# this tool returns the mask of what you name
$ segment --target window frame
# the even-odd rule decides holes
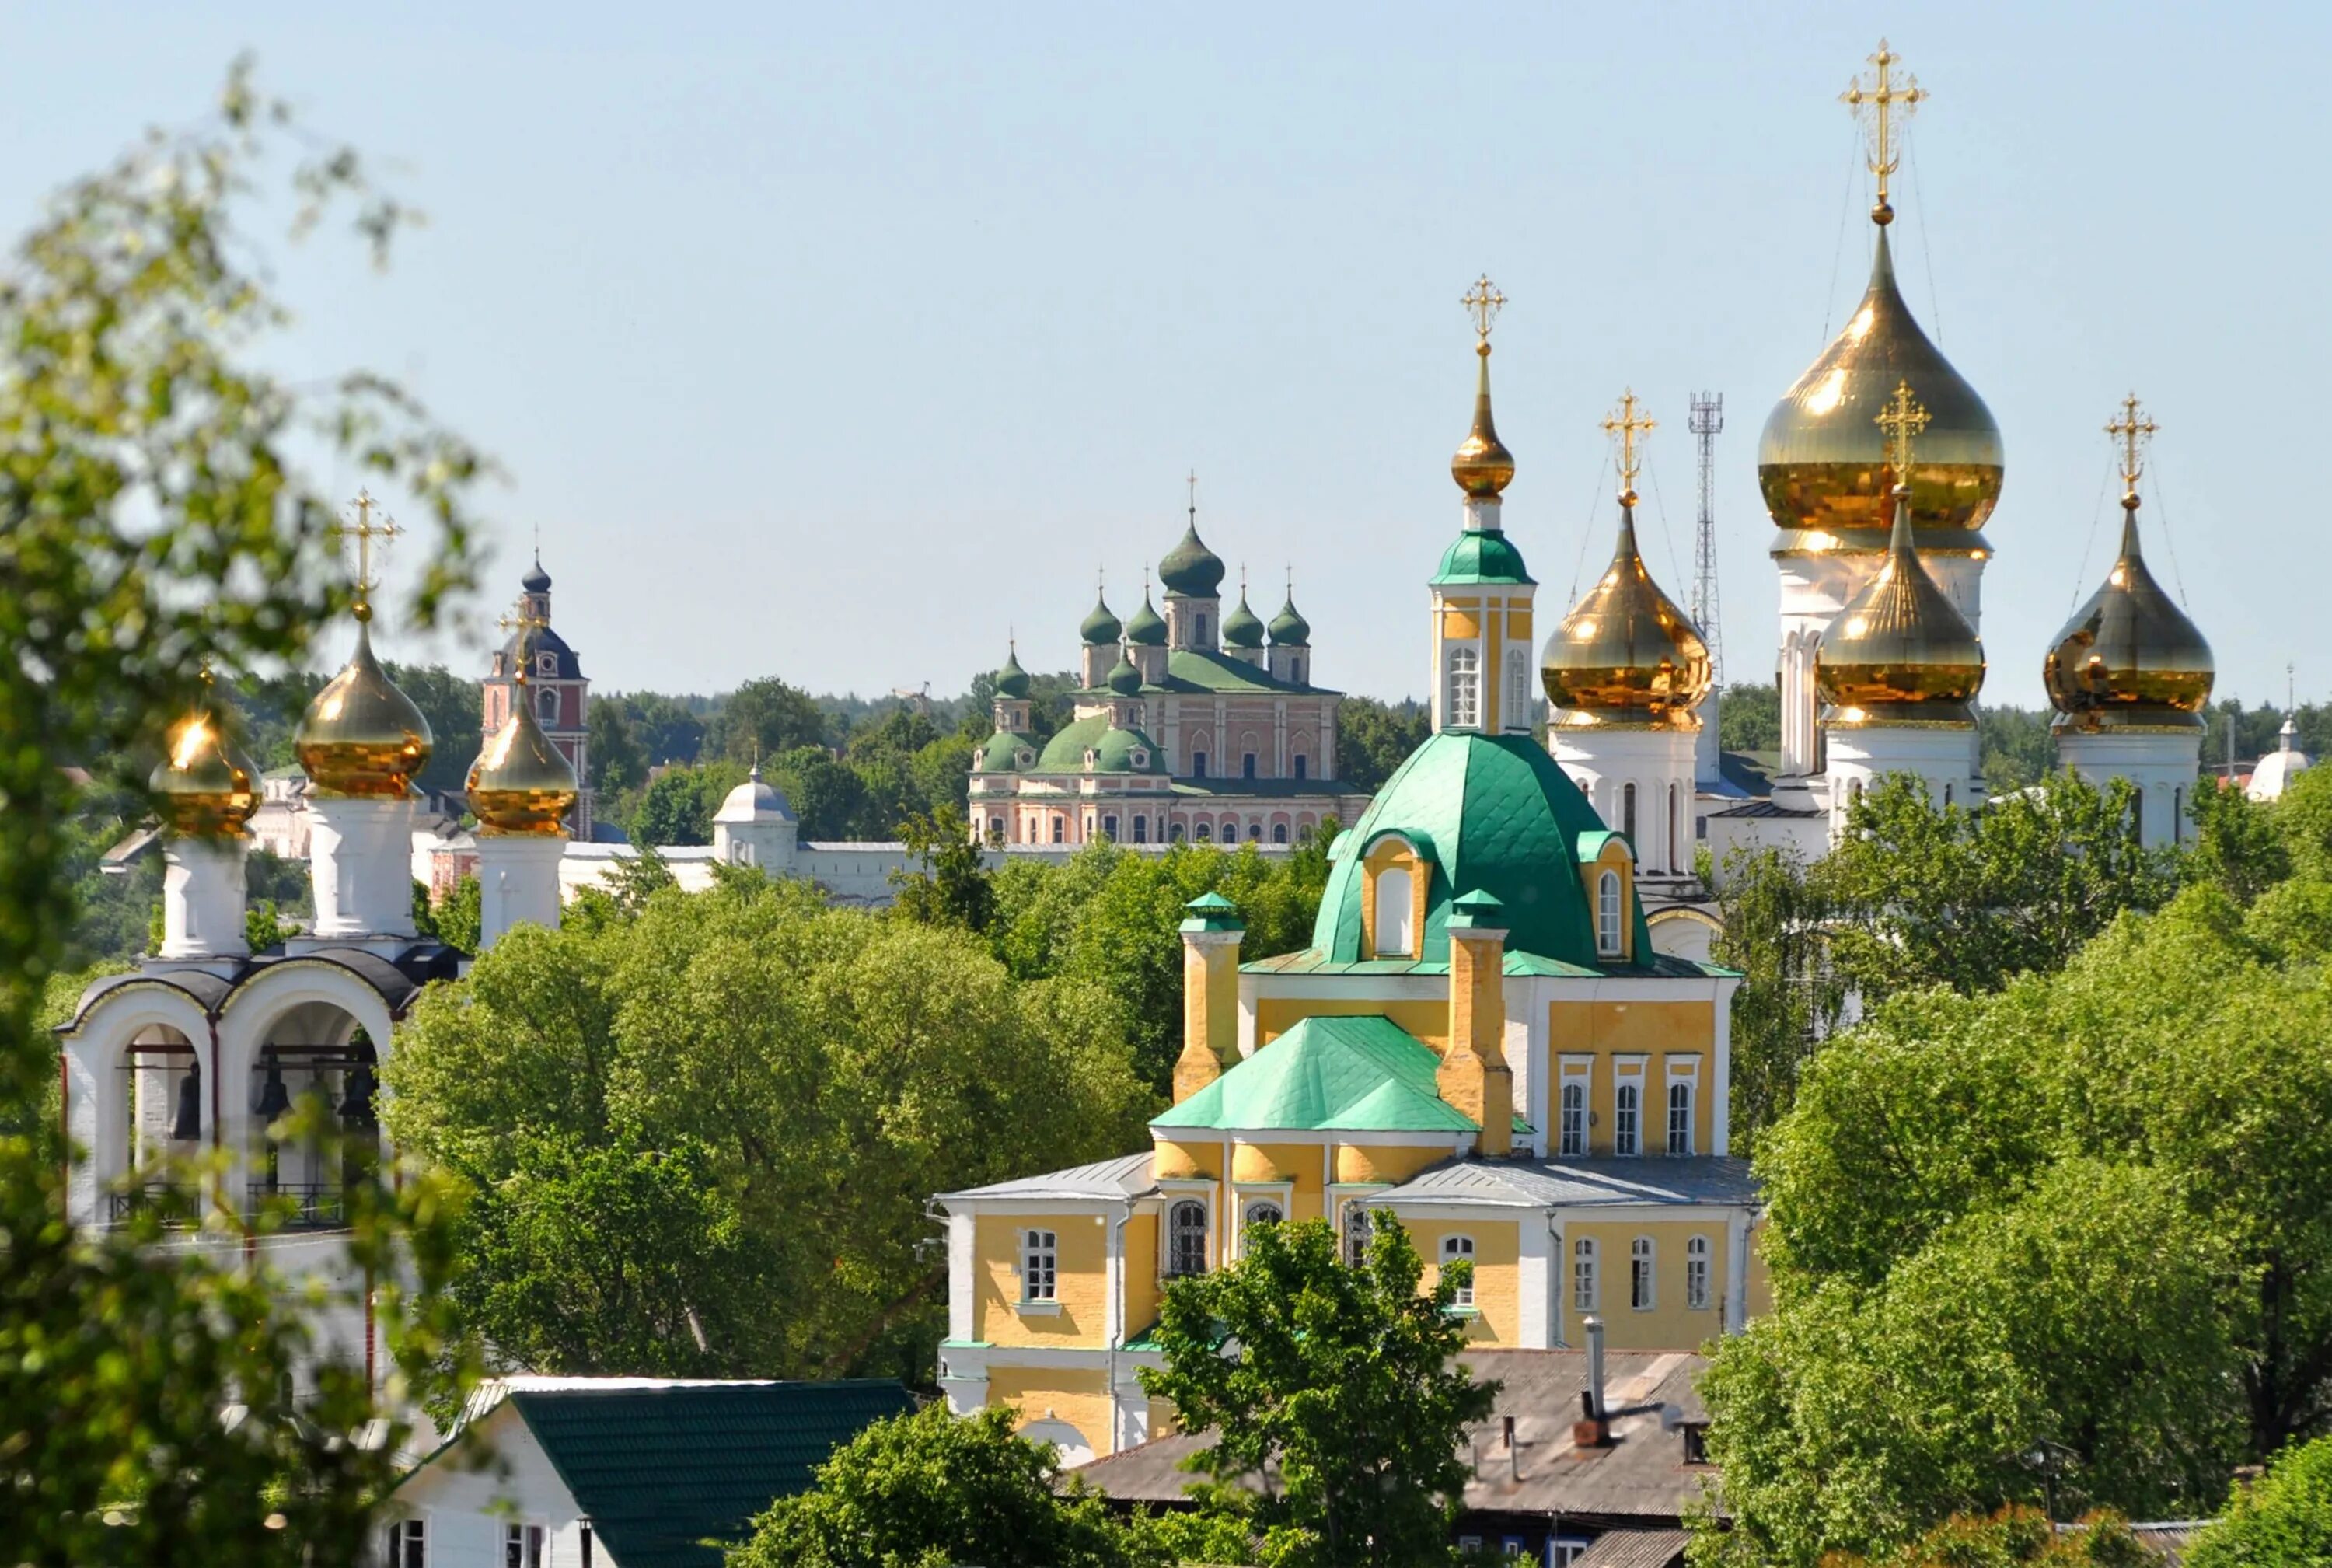
[[[1479,729],[1481,707],[1481,661],[1477,651],[1468,645],[1453,645],[1446,661],[1444,727],[1450,729]]]
[[[1293,1182],[1238,1183],[1233,1186],[1234,1257],[1246,1256],[1247,1233],[1254,1221],[1249,1219],[1251,1211],[1258,1206],[1267,1204],[1276,1211],[1276,1223],[1286,1223],[1292,1211],[1294,1190]]]
[[[1558,1158],[1586,1158],[1589,1151],[1590,1080],[1587,1075],[1565,1074],[1558,1086]]]
[[[1161,1276],[1169,1280],[1198,1277],[1210,1271],[1213,1237],[1213,1221],[1210,1203],[1205,1196],[1195,1192],[1170,1195],[1161,1232],[1164,1256],[1161,1260]],[[1188,1238],[1178,1219],[1182,1210],[1195,1208],[1199,1218],[1196,1232],[1198,1267],[1194,1269],[1183,1268],[1180,1244]]]
[[[1478,1267],[1476,1242],[1470,1233],[1444,1234],[1438,1248],[1438,1267],[1445,1270],[1453,1260],[1461,1259]],[[1475,1284],[1471,1281],[1457,1290],[1452,1301],[1453,1308],[1462,1311],[1477,1311]]]
[[[503,1534],[502,1568],[546,1568],[549,1556],[549,1532],[547,1522],[530,1520],[506,1522]]]
[[[430,1537],[425,1513],[390,1519],[388,1525],[388,1553],[386,1568],[427,1568]]]
[[[1655,1311],[1658,1304],[1657,1267],[1657,1245],[1651,1237],[1639,1235],[1631,1239],[1630,1253],[1630,1299],[1631,1310],[1640,1312]]]
[[[1596,944],[1599,957],[1609,959],[1623,957],[1625,953],[1625,893],[1621,876],[1615,867],[1604,867],[1599,871],[1597,880]]]
[[[1018,1229],[1017,1238],[1017,1271],[1020,1276],[1020,1305],[1023,1309],[1058,1310],[1059,1231],[1029,1226]]]
[[[1573,1311],[1581,1315],[1600,1311],[1600,1249],[1593,1237],[1572,1238],[1571,1255],[1571,1295]]]
[[[1615,1157],[1634,1158],[1641,1154],[1641,1074],[1623,1076],[1615,1076],[1612,1152]]]
[[[1687,1311],[1707,1311],[1712,1305],[1713,1296],[1711,1292],[1713,1248],[1708,1236],[1696,1235],[1687,1239],[1686,1252],[1685,1305]]]
[[[1694,1085],[1689,1078],[1672,1076],[1668,1082],[1667,1106],[1666,1152],[1670,1157],[1689,1157],[1695,1153],[1693,1131],[1694,1107]]]

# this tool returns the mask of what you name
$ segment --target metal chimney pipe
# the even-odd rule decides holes
[[[1605,1401],[1604,1347],[1604,1324],[1600,1316],[1590,1315],[1582,1319],[1588,1343],[1588,1391],[1591,1403],[1591,1418],[1599,1421],[1609,1419]]]

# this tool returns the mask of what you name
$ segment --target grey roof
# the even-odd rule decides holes
[[[1810,819],[1825,815],[1819,810],[1789,808],[1778,806],[1766,798],[1758,798],[1741,806],[1708,814],[1711,817],[1744,818],[1780,818]]]
[[[1607,1354],[1605,1396],[1612,1440],[1604,1448],[1577,1448],[1572,1439],[1588,1372],[1583,1350],[1467,1350],[1458,1358],[1477,1379],[1502,1384],[1489,1417],[1467,1429],[1474,1472],[1463,1499],[1467,1513],[1561,1515],[1567,1522],[1677,1525],[1716,1473],[1711,1466],[1685,1464],[1679,1426],[1708,1421],[1696,1386],[1708,1362],[1690,1353],[1613,1352]],[[1077,1475],[1116,1501],[1173,1505],[1190,1502],[1186,1488],[1202,1478],[1180,1468],[1184,1459],[1213,1441],[1209,1433],[1160,1438],[1081,1468]],[[1511,1452],[1504,1443],[1504,1420],[1515,1417],[1516,1442]]]
[[[1466,1159],[1437,1166],[1374,1198],[1379,1203],[1460,1203],[1530,1208],[1636,1205],[1750,1204],[1758,1201],[1759,1192],[1747,1161],[1735,1157],[1696,1156],[1687,1158],[1602,1158],[1534,1161]]]
[[[1145,1152],[1059,1171],[939,1195],[939,1202],[959,1200],[1117,1200],[1148,1191],[1153,1187],[1152,1152]]]
[[[1595,1538],[1583,1554],[1572,1560],[1572,1568],[1669,1568],[1684,1563],[1689,1535],[1682,1529],[1621,1529],[1605,1532]]]
[[[392,961],[363,949],[335,947],[289,956],[272,951],[245,959],[231,977],[223,978],[204,969],[145,959],[136,970],[97,978],[84,990],[70,1020],[56,1027],[58,1034],[77,1032],[92,1009],[107,995],[130,986],[158,986],[182,992],[209,1017],[216,1018],[237,990],[267,970],[284,963],[326,963],[349,971],[377,990],[394,1016],[399,1016],[428,980],[457,979],[462,954],[441,942],[416,942]]]

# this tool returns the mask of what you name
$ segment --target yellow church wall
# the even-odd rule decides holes
[[[975,1221],[974,1275],[978,1290],[974,1316],[974,1337],[993,1345],[1008,1347],[1103,1345],[1106,1307],[1105,1227],[1090,1215],[1033,1216],[981,1215]],[[1051,1230],[1056,1237],[1056,1311],[1019,1311],[1021,1283],[1018,1269],[1022,1232],[1032,1229]]]
[[[1323,1218],[1324,1151],[1322,1143],[1238,1143],[1233,1146],[1233,1181],[1236,1185],[1293,1183],[1285,1219],[1295,1220]]]
[[[1016,1431],[1048,1418],[1067,1423],[1075,1429],[1097,1456],[1110,1453],[1113,1430],[1111,1405],[1104,1371],[1067,1368],[1019,1368],[990,1364],[988,1398],[989,1404],[1017,1407]]]
[[[1714,1084],[1714,1002],[1706,1000],[1610,1001],[1555,1001],[1549,1003],[1549,1056],[1555,1068],[1559,1094],[1561,1058],[1567,1056],[1593,1056],[1589,1103],[1595,1117],[1589,1130],[1590,1153],[1606,1155],[1613,1153],[1614,1056],[1645,1056],[1641,1133],[1646,1152],[1656,1152],[1665,1148],[1667,1067],[1669,1056],[1698,1058],[1694,1100],[1695,1151],[1705,1154],[1712,1150],[1715,1102],[1720,1087]]]
[[[1383,1016],[1438,1052],[1447,1049],[1449,1009],[1446,998],[1398,999],[1357,998],[1257,997],[1256,1003],[1256,1036],[1259,1048],[1307,1017]]]
[[[1124,1226],[1125,1326],[1129,1336],[1149,1327],[1157,1319],[1160,1293],[1159,1276],[1160,1248],[1157,1214],[1139,1212],[1129,1219]]]
[[[1154,1174],[1160,1180],[1177,1180],[1195,1178],[1219,1179],[1222,1174],[1223,1145],[1219,1142],[1196,1143],[1153,1137]]]
[[[1521,1338],[1518,1225],[1515,1222],[1419,1219],[1404,1221],[1414,1247],[1427,1266],[1423,1284],[1428,1290],[1439,1284],[1442,1241],[1449,1235],[1470,1237],[1475,1245],[1474,1307],[1478,1315],[1468,1326],[1468,1341],[1482,1343],[1519,1344]]]
[[[1335,1181],[1341,1184],[1389,1183],[1403,1181],[1451,1157],[1448,1141],[1434,1144],[1415,1146],[1339,1144],[1334,1154]]]
[[[1510,606],[1507,611],[1506,635],[1509,640],[1525,642],[1533,639],[1533,609],[1527,603]]]
[[[1564,1343],[1582,1346],[1587,1339],[1573,1294],[1573,1248],[1582,1238],[1597,1242],[1600,1282],[1600,1315],[1606,1326],[1606,1342],[1612,1349],[1693,1350],[1718,1336],[1726,1285],[1726,1227],[1721,1219],[1706,1221],[1575,1222],[1565,1227],[1560,1280]],[[1649,1238],[1654,1244],[1654,1305],[1647,1310],[1630,1305],[1630,1249],[1637,1238]],[[1694,1237],[1706,1238],[1709,1247],[1709,1291],[1706,1308],[1686,1307],[1687,1248]]]
[[[1478,614],[1471,611],[1445,607],[1442,617],[1442,636],[1447,641],[1471,641],[1479,638],[1481,623]]]

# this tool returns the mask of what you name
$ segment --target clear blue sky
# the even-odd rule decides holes
[[[560,625],[602,685],[709,691],[772,673],[816,689],[961,688],[1017,628],[1030,667],[1067,668],[1100,563],[1121,615],[1180,528],[1185,469],[1199,473],[1202,532],[1272,610],[1290,560],[1326,684],[1388,696],[1422,690],[1424,580],[1459,517],[1445,464],[1467,424],[1473,359],[1458,295],[1485,268],[1511,297],[1496,341],[1499,427],[1521,465],[1506,510],[1551,614],[1610,548],[1601,413],[1631,383],[1658,418],[1644,523],[1653,570],[1682,598],[1695,483],[1684,406],[1696,387],[1726,395],[1719,492],[1725,655],[1737,678],[1769,678],[1775,592],[1753,467],[1757,428],[1861,289],[1869,227],[1841,91],[1884,29],[1934,96],[1916,119],[1897,232],[1906,294],[2002,425],[2009,464],[1983,619],[1994,700],[2035,703],[2044,642],[2103,570],[2112,531],[2105,420],[2132,386],[2163,424],[2146,517],[2155,561],[2217,648],[2221,693],[2280,700],[2289,659],[2304,699],[2332,692],[2324,620],[2327,306],[2325,7],[1733,5],[1635,6],[10,5],[0,12],[0,226],[21,229],[46,193],[155,120],[189,118],[242,47],[325,129],[372,150],[431,217],[385,278],[337,251],[283,261],[300,322],[282,356],[303,373],[363,363],[399,375],[507,464],[515,482],[494,496],[497,604],[540,524]],[[476,650],[390,637],[392,657]]]

